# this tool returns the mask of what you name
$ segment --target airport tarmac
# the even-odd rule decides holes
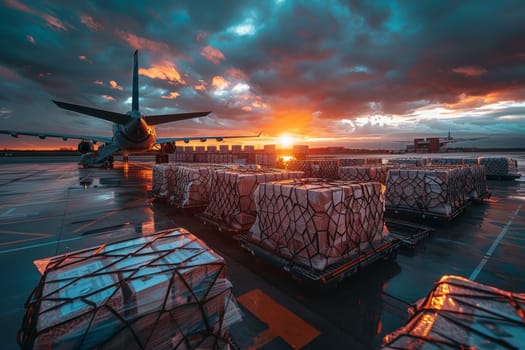
[[[76,157],[57,162],[51,159],[0,160],[0,337],[3,349],[17,349],[16,336],[25,311],[24,304],[41,277],[33,264],[34,260],[100,244],[132,238],[181,225],[203,240],[226,259],[229,278],[234,286],[234,292],[244,313],[244,320],[232,327],[231,332],[237,347],[244,349],[289,349],[293,348],[316,349],[378,349],[384,335],[402,326],[407,320],[407,306],[426,295],[443,274],[460,275],[507,290],[525,292],[525,179],[505,182],[488,181],[492,197],[484,203],[469,206],[462,215],[450,223],[433,223],[436,232],[412,249],[402,248],[394,261],[379,261],[365,268],[333,289],[319,289],[294,281],[286,272],[273,267],[243,251],[231,234],[204,223],[193,212],[176,210],[162,203],[155,203],[149,195],[151,185],[152,161],[131,158],[128,166],[116,161],[114,169],[78,169]]]

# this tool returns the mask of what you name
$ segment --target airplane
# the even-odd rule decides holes
[[[257,135],[237,136],[203,136],[181,137],[157,137],[154,126],[160,124],[207,116],[211,111],[146,116],[139,110],[138,79],[138,50],[135,49],[133,63],[132,98],[132,110],[124,114],[53,100],[57,107],[113,122],[113,137],[97,136],[89,136],[74,134],[8,130],[0,130],[0,134],[7,134],[13,137],[17,138],[21,135],[35,136],[44,139],[48,137],[61,138],[65,141],[69,139],[80,139],[77,149],[82,155],[79,163],[85,167],[92,166],[113,166],[113,154],[119,151],[123,153],[123,161],[128,162],[128,153],[153,150],[160,147],[160,155],[156,160],[166,161],[167,154],[175,151],[177,141],[189,142],[193,140],[204,142],[208,139],[214,139],[219,142],[229,138],[245,138],[260,137],[262,132]],[[103,143],[95,153],[95,146],[97,142]]]
[[[487,136],[478,137],[472,138],[460,138],[452,137],[449,130],[447,137],[418,138],[411,141],[397,141],[395,142],[407,143],[407,149],[410,149],[419,153],[425,153],[446,152],[448,151],[448,147],[450,143],[462,142],[471,141],[475,141],[487,138]]]

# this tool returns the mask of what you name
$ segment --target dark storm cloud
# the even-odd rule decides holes
[[[309,126],[375,114],[405,115],[408,121],[411,114],[428,104],[445,104],[451,108],[462,108],[471,103],[473,108],[499,99],[522,101],[525,82],[525,3],[521,1],[360,1],[356,0],[308,1],[188,1],[164,2],[96,1],[74,2],[67,1],[41,2],[6,0],[0,4],[0,34],[8,46],[0,54],[0,109],[10,111],[10,120],[22,120],[45,109],[51,120],[58,120],[67,113],[58,109],[48,100],[52,98],[124,112],[130,108],[132,54],[134,49],[140,49],[140,68],[158,70],[141,76],[141,107],[150,114],[195,110],[214,110],[214,121],[205,119],[200,126],[213,128],[229,123],[243,127],[255,124],[268,125],[280,110],[300,109],[304,115],[312,114]],[[472,123],[501,123],[499,114],[470,117]],[[222,91],[211,85],[215,76],[230,84]],[[163,71],[180,74],[180,79],[161,77]],[[241,93],[231,90],[243,83],[250,88]],[[381,130],[378,126],[368,125],[360,130],[371,132]],[[98,126],[106,123],[87,118],[88,122]],[[472,96],[480,98],[475,102],[468,102]],[[182,127],[195,125],[187,121]],[[503,119],[505,125],[513,119]]]

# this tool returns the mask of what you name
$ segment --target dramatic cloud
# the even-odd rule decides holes
[[[456,136],[504,133],[524,138],[525,66],[525,42],[523,38],[525,2],[512,0],[447,2],[439,1],[288,0],[276,1],[231,0],[226,8],[222,2],[178,1],[170,3],[154,2],[133,2],[123,11],[119,1],[89,2],[6,0],[0,3],[0,34],[9,47],[0,53],[0,89],[9,93],[0,94],[0,106],[11,112],[0,128],[35,126],[41,122],[36,116],[51,121],[39,127],[55,125],[82,131],[87,126],[107,130],[106,122],[87,117],[71,118],[69,112],[57,109],[51,102],[53,98],[126,113],[130,109],[131,73],[134,49],[139,49],[140,105],[144,114],[154,114],[212,110],[213,116],[199,121],[199,131],[192,127],[196,121],[185,121],[173,126],[166,124],[162,132],[186,133],[247,132],[263,129],[272,138],[287,132],[301,140],[322,143],[405,139],[407,134],[421,136],[445,135],[450,129]],[[26,97],[31,90],[31,103]]]
[[[208,60],[216,64],[218,64],[222,59],[223,61],[224,57],[223,53],[219,50],[211,46],[205,46],[201,51],[201,55],[204,57]]]
[[[139,68],[139,74],[146,76],[152,79],[157,79],[166,80],[172,83],[186,84],[185,80],[183,79],[181,75],[178,71],[173,63],[166,61],[164,61],[157,64],[152,64],[151,68]]]

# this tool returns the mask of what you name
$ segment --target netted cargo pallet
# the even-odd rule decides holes
[[[410,248],[414,248],[418,242],[426,238],[433,232],[432,228],[427,226],[415,224],[411,222],[390,218],[386,218],[385,223],[391,236],[397,238],[401,241],[403,245]]]
[[[174,169],[180,164],[176,163],[164,163],[162,164],[154,164],[152,174],[152,186],[151,193],[154,198],[159,199],[165,199],[169,198],[171,190],[173,187],[175,176]]]
[[[402,167],[405,166],[425,166],[430,164],[431,162],[429,159],[425,158],[398,158],[394,159],[390,159],[388,160],[388,164],[397,165]]]
[[[323,270],[328,266],[347,257],[367,250],[381,242],[389,232],[383,232],[384,197],[379,183],[359,183],[333,180],[313,179],[292,180],[269,182],[260,184],[255,193],[257,219],[247,235],[248,239],[264,247],[269,251],[296,264],[301,264],[308,269]]]
[[[339,179],[341,180],[361,182],[373,182],[375,181],[385,185],[389,167],[383,166],[341,166],[339,169]]]
[[[439,219],[450,220],[456,217],[466,208],[469,203],[465,188],[466,177],[470,173],[467,167],[456,167],[452,168],[426,168],[404,169],[389,169],[386,185],[386,215],[402,215],[410,217]]]
[[[227,169],[233,165],[219,164],[208,164],[204,165],[200,164],[198,165],[183,165],[175,167],[173,170],[174,175],[171,183],[170,194],[168,198],[170,204],[178,208],[199,208],[207,206],[209,202],[209,195],[211,190],[212,176],[213,172],[222,169]]]
[[[304,176],[310,178],[338,179],[339,173],[339,160],[334,159],[328,160],[329,159],[309,160],[296,160],[291,160],[286,163],[286,169],[290,171],[300,171],[304,172]]]
[[[394,237],[387,236],[381,241],[376,243],[374,247],[362,251],[358,254],[348,256],[341,260],[328,266],[322,271],[306,267],[302,264],[299,264],[274,254],[266,248],[254,242],[245,234],[239,237],[241,247],[251,254],[268,262],[274,266],[283,270],[289,273],[295,278],[301,281],[327,286],[335,286],[361,269],[370,264],[379,260],[386,259],[395,259],[401,241]]]
[[[485,171],[487,179],[494,180],[513,180],[522,176],[518,172],[517,161],[513,159],[504,157],[478,157],[478,164],[485,166]]]
[[[26,312],[18,338],[20,346],[24,349],[193,349],[199,348],[222,349],[226,344],[228,327],[242,317],[232,293],[232,285],[226,278],[224,260],[188,231],[178,228],[135,239],[90,248],[35,262],[43,276],[26,304]]]
[[[385,336],[383,340],[383,349],[521,349],[525,343],[525,318],[523,308],[525,304],[525,293],[514,293],[502,290],[457,276],[443,276],[427,297],[409,310],[413,315],[406,325],[392,333]]]
[[[485,168],[480,165],[471,164],[467,167],[469,170],[465,185],[465,189],[470,200],[478,202],[488,198],[492,195],[488,188],[486,178],[485,172]]]
[[[304,176],[304,173],[300,171],[286,171],[274,169],[258,169],[254,167],[253,169],[242,169],[220,170],[213,172],[209,203],[201,217],[207,222],[214,224],[220,228],[225,230],[239,233],[248,230],[255,221],[256,211],[254,199],[254,192],[258,185],[265,182],[285,179],[300,178]]]

